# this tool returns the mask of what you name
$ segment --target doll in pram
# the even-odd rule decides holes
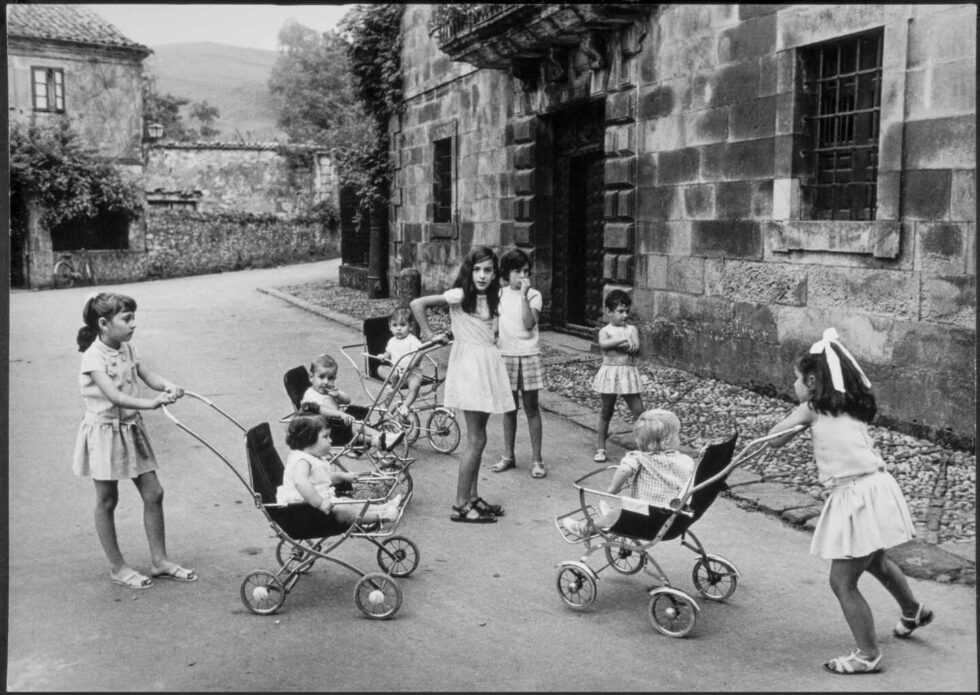
[[[619,466],[603,466],[581,477],[573,483],[579,491],[580,507],[555,519],[559,533],[567,543],[585,543],[585,552],[579,561],[562,561],[558,566],[556,586],[565,605],[574,610],[586,610],[596,601],[598,574],[609,568],[626,576],[644,570],[660,583],[649,590],[648,617],[655,630],[672,637],[685,637],[694,629],[701,608],[690,595],[673,585],[650,551],[661,542],[680,538],[681,545],[698,555],[691,574],[695,589],[704,599],[723,602],[735,593],[740,575],[734,564],[720,555],[710,554],[690,528],[707,510],[721,492],[727,488],[726,480],[732,470],[758,455],[768,447],[768,442],[786,434],[780,433],[752,440],[737,457],[733,457],[738,436],[737,431],[730,438],[708,444],[701,449],[691,477],[677,488],[677,497],[655,501],[617,494],[587,486],[585,481],[615,474]],[[606,562],[596,569],[589,565],[589,558],[599,551],[603,552]],[[618,514],[609,509],[619,508]]]

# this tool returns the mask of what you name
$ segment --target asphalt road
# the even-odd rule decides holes
[[[885,672],[860,679],[825,674],[820,662],[851,650],[851,637],[827,583],[828,563],[807,554],[809,536],[766,515],[746,511],[721,498],[693,528],[709,550],[733,560],[742,574],[738,589],[725,605],[699,600],[703,612],[691,637],[673,640],[654,631],[647,618],[649,576],[601,573],[594,610],[579,614],[564,607],[555,588],[557,562],[579,558],[581,546],[564,543],[552,520],[578,504],[572,481],[591,469],[589,431],[550,413],[543,415],[548,478],[532,481],[525,468],[497,475],[486,466],[501,454],[500,417],[493,417],[481,486],[483,497],[505,503],[508,514],[495,525],[462,525],[448,521],[461,448],[448,457],[416,445],[415,494],[398,531],[418,544],[422,564],[413,576],[398,580],[405,597],[393,621],[368,621],[354,605],[354,573],[323,561],[301,579],[277,615],[250,614],[238,598],[242,578],[255,569],[275,570],[275,538],[244,487],[219,458],[157,411],[146,414],[150,437],[162,467],[169,555],[202,575],[195,585],[160,581],[149,591],[137,592],[113,586],[93,526],[93,484],[70,474],[71,452],[82,407],[76,384],[79,356],[74,341],[86,289],[13,293],[10,298],[10,520],[7,690],[14,691],[531,691],[977,691],[976,589],[911,579],[915,592],[937,612],[936,622],[908,641],[895,640],[889,632],[899,613],[889,595],[869,577],[861,582],[875,615],[885,658]],[[289,410],[281,375],[316,353],[361,340],[358,333],[255,290],[335,275],[336,261],[118,286],[139,301],[135,343],[154,370],[209,398],[246,426],[270,420],[283,453],[282,429],[274,422]],[[202,404],[185,398],[171,410],[241,468],[246,460],[239,431]],[[146,572],[149,561],[138,495],[132,486],[122,485],[116,523],[127,560]],[[693,554],[674,542],[660,545],[653,553],[676,587],[692,594]],[[335,552],[365,571],[377,570],[374,549],[363,541],[349,540]],[[340,386],[357,393],[358,375],[342,370]],[[518,453],[528,456],[526,426],[520,421]]]

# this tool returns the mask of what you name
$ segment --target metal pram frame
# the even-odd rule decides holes
[[[394,363],[379,358],[390,335],[387,316],[364,319],[362,330],[364,342],[340,346],[340,351],[357,372],[363,390],[371,400],[371,425],[380,428],[393,420],[404,426],[406,446],[412,446],[423,433],[432,449],[440,453],[450,454],[457,448],[461,438],[461,430],[453,410],[442,405],[439,398],[439,389],[445,379],[445,373],[429,353],[451,344],[434,341],[424,342],[417,350],[402,356]],[[414,368],[421,373],[422,381],[417,398],[410,408],[407,422],[402,422],[390,414],[388,406],[392,399],[402,400],[402,390],[408,386],[409,366],[415,361]],[[390,366],[390,371],[383,378],[379,373],[380,366]],[[423,427],[422,422],[425,413],[429,413]]]
[[[349,497],[336,498],[335,505],[361,505],[357,517],[349,526],[305,503],[282,505],[276,503],[276,489],[282,481],[283,465],[273,441],[270,427],[267,422],[248,429],[206,397],[186,390],[185,395],[205,403],[244,433],[248,464],[246,477],[209,441],[177,419],[166,406],[161,406],[164,414],[179,427],[203,444],[225,464],[248,490],[256,507],[260,509],[279,541],[275,552],[279,567],[276,572],[261,570],[251,572],[242,581],[240,592],[242,603],[253,613],[267,615],[277,612],[301,576],[309,572],[317,559],[323,559],[349,569],[359,577],[354,590],[354,602],[364,615],[375,620],[394,617],[402,604],[402,591],[392,577],[407,577],[417,569],[420,557],[417,545],[406,537],[395,534],[411,494],[403,474],[361,473]],[[383,572],[366,572],[330,553],[349,538],[361,538],[377,547],[377,563]],[[370,505],[385,503],[397,494],[403,494],[397,517],[391,522],[370,524],[363,521]],[[340,453],[331,455],[331,464],[338,457]]]
[[[644,570],[660,583],[649,589],[648,617],[655,630],[672,637],[685,637],[694,629],[701,608],[689,594],[674,586],[649,551],[660,542],[680,538],[681,545],[698,555],[691,574],[695,589],[703,598],[713,601],[725,601],[734,594],[741,575],[733,563],[720,555],[710,554],[689,527],[705,513],[719,493],[730,487],[725,481],[731,472],[767,450],[770,442],[801,430],[802,425],[758,438],[749,442],[738,455],[733,457],[738,436],[737,431],[726,440],[705,445],[700,452],[692,483],[685,492],[666,507],[588,487],[585,483],[599,475],[617,469],[616,465],[603,466],[577,479],[573,484],[579,491],[580,507],[557,517],[554,522],[563,539],[572,544],[585,543],[585,552],[579,560],[558,563],[556,587],[566,607],[579,611],[589,609],[596,601],[598,574],[609,568],[627,576]],[[623,507],[618,520],[608,529],[599,528],[593,521],[600,514],[586,496],[616,500]],[[587,522],[589,536],[581,538],[570,533],[561,523],[566,517]],[[605,563],[596,569],[587,563],[599,551],[603,551]]]

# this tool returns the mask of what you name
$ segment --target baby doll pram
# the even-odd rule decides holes
[[[409,365],[414,358],[418,358],[415,367],[422,379],[417,398],[410,408],[405,428],[407,445],[414,444],[423,433],[433,450],[442,453],[453,453],[461,440],[461,431],[453,410],[442,405],[439,398],[439,388],[444,382],[445,374],[430,352],[445,346],[439,342],[426,342],[417,350],[400,358],[394,365],[376,357],[383,353],[391,335],[387,316],[364,319],[362,329],[364,342],[341,346],[340,350],[357,372],[362,387],[372,402],[371,411],[374,421],[383,424],[394,419],[387,406],[391,398],[396,405],[403,400],[403,392],[408,386],[407,370],[400,375],[397,368]],[[392,367],[386,376],[381,376],[380,369],[383,365]],[[424,418],[426,423],[424,427],[420,424]]]
[[[276,489],[282,482],[284,467],[273,441],[269,423],[263,423],[248,429],[206,398],[186,390],[185,395],[202,401],[222,415],[244,433],[248,465],[247,478],[206,439],[179,421],[166,406],[161,407],[167,417],[217,455],[246,487],[279,540],[275,553],[280,568],[275,572],[260,570],[251,572],[242,581],[240,592],[242,602],[253,613],[267,615],[277,612],[301,576],[308,573],[317,559],[324,559],[347,568],[359,576],[353,595],[357,607],[370,619],[385,619],[393,617],[402,605],[402,591],[392,577],[407,577],[415,571],[419,562],[419,549],[410,539],[394,533],[403,515],[408,495],[403,496],[395,520],[381,524],[367,524],[363,520],[369,504],[386,502],[396,495],[403,480],[398,476],[373,472],[361,475],[353,485],[352,495],[346,499],[337,499],[336,504],[354,505],[359,511],[355,521],[349,526],[305,503],[284,505],[276,504]],[[383,572],[365,572],[330,553],[350,538],[363,539],[377,547],[377,562]]]
[[[556,585],[561,598],[570,609],[585,610],[596,600],[598,575],[609,567],[621,574],[629,575],[644,570],[661,583],[649,590],[648,617],[654,628],[667,636],[684,637],[694,629],[701,608],[691,596],[673,585],[649,551],[660,542],[680,538],[681,545],[697,554],[692,574],[694,586],[701,596],[711,601],[725,601],[735,592],[740,574],[734,565],[722,556],[708,553],[690,528],[708,509],[720,492],[727,489],[726,480],[730,473],[768,448],[768,442],[785,435],[785,431],[750,441],[738,455],[733,457],[738,436],[737,432],[728,439],[702,446],[691,485],[666,507],[653,505],[644,500],[610,494],[584,485],[585,481],[616,469],[615,465],[598,468],[576,480],[574,484],[579,491],[580,507],[555,519],[556,525],[565,542],[585,544],[585,554],[577,561],[564,561],[559,564]],[[599,512],[589,499],[602,498],[619,501],[623,509],[616,523],[608,529],[599,528],[592,522]],[[589,537],[581,538],[570,533],[561,522],[566,518],[588,521]],[[605,564],[595,570],[588,563],[590,556],[601,550],[605,555]]]

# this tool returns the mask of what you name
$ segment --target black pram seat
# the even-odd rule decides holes
[[[665,524],[673,519],[670,527],[663,536],[663,540],[671,540],[681,535],[698,519],[702,516],[720,492],[728,488],[724,478],[720,478],[709,486],[695,492],[691,497],[687,508],[692,514],[676,514],[672,511],[651,505],[647,506],[648,514],[628,510],[624,508],[616,522],[609,530],[609,534],[648,540],[655,538]],[[699,459],[695,473],[694,486],[698,485],[721,472],[732,460],[738,436],[737,431],[728,440],[708,445]]]
[[[306,539],[319,538],[344,532],[350,526],[339,522],[333,517],[305,503],[282,505],[276,504],[276,490],[283,480],[284,466],[272,439],[271,429],[268,423],[263,423],[248,430],[246,434],[246,447],[249,466],[250,484],[254,493],[260,496],[263,506],[273,521],[280,526],[286,534],[295,539]]]

